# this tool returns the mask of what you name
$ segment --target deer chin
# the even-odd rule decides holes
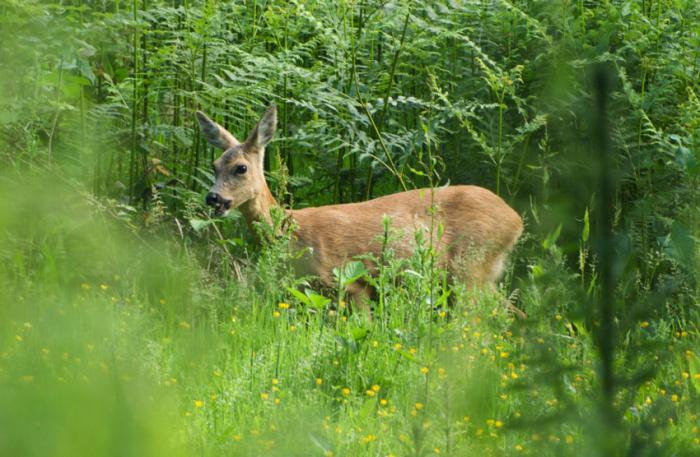
[[[218,204],[214,207],[214,211],[216,216],[221,217],[226,216],[230,211],[231,206],[230,202],[223,202]]]

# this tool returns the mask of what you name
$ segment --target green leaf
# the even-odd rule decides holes
[[[191,219],[188,222],[194,230],[194,231],[198,233],[200,232],[205,228],[214,222],[213,220]]]

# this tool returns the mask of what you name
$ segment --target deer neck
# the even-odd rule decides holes
[[[268,224],[272,224],[271,208],[279,205],[266,185],[262,192],[255,197],[243,203],[239,208],[245,219],[248,226],[252,233],[256,233],[254,226],[254,222],[264,222]]]

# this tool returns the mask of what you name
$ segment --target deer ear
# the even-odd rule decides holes
[[[204,136],[211,145],[226,150],[241,143],[233,136],[233,135],[220,125],[213,121],[202,112],[197,110],[196,115],[202,132]]]
[[[265,147],[272,139],[276,131],[277,119],[277,112],[275,104],[271,104],[267,109],[254,129],[246,141],[249,145],[261,148]]]

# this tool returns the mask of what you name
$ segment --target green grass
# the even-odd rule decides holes
[[[2,205],[3,248],[0,362],[0,449],[3,455],[333,455],[579,455],[596,453],[601,438],[611,436],[596,426],[599,391],[595,349],[590,335],[561,302],[552,306],[547,298],[557,294],[555,302],[569,295],[559,270],[555,245],[542,255],[536,271],[520,281],[520,305],[531,314],[523,322],[506,314],[498,295],[459,293],[455,305],[446,312],[426,307],[428,280],[409,280],[386,287],[387,311],[369,321],[361,314],[348,315],[344,309],[313,312],[282,289],[276,299],[265,299],[258,283],[276,279],[254,265],[243,271],[249,283],[213,278],[177,243],[155,236],[143,241],[109,215],[111,210],[86,203],[86,194],[41,175],[28,186],[13,178],[3,180]],[[698,337],[694,326],[676,335],[665,321],[643,321],[630,331],[628,347],[619,348],[619,365],[638,344],[671,343],[655,352],[656,372],[634,389],[622,389],[616,401],[629,406],[611,445],[616,455],[639,438],[650,455],[692,455],[698,447],[696,396],[700,381],[700,362],[693,350]],[[42,183],[54,191],[38,203],[27,190]],[[411,267],[420,273],[420,262],[413,258]],[[508,291],[515,283],[510,281],[502,286]]]

